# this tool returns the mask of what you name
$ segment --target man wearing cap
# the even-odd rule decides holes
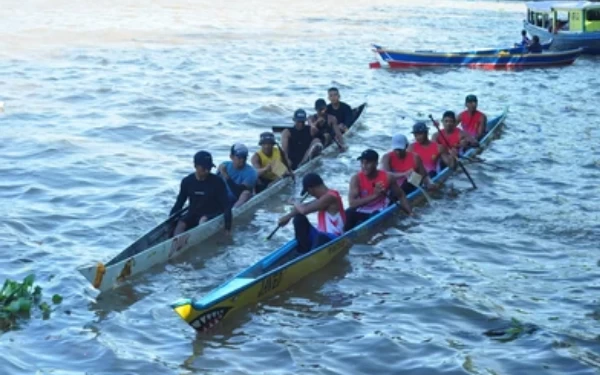
[[[257,173],[251,166],[247,164],[248,149],[244,144],[236,143],[230,149],[230,161],[222,163],[219,167],[219,174],[226,183],[228,198],[234,209],[247,201],[251,198],[258,178]]]
[[[458,118],[459,126],[466,132],[477,140],[481,140],[486,131],[487,120],[487,116],[483,113],[477,110],[478,100],[476,96],[471,94],[466,96],[465,103],[467,109],[459,114]]]
[[[254,167],[258,175],[258,180],[254,192],[259,193],[268,187],[269,185],[287,175],[293,175],[293,173],[287,165],[287,158],[284,157],[283,152],[278,145],[275,148],[276,143],[274,134],[270,132],[265,132],[260,134],[259,145],[261,147],[259,151],[255,152],[251,159],[252,166]]]
[[[354,119],[354,114],[352,108],[347,104],[341,101],[339,91],[336,87],[332,87],[328,89],[328,99],[330,100],[330,104],[327,107],[327,113],[336,117],[337,123],[342,133],[346,132],[352,123]]]
[[[195,173],[192,173],[182,179],[180,186],[180,190],[175,203],[169,214],[171,215],[181,210],[186,200],[189,200],[189,208],[187,212],[178,222],[174,232],[174,236],[179,234],[219,215],[223,213],[226,233],[230,233],[232,221],[231,205],[228,200],[226,187],[222,179],[210,172],[214,166],[211,154],[205,151],[200,151],[195,154],[194,159]]]
[[[307,115],[305,111],[301,109],[295,111],[293,119],[294,123],[294,128],[286,129],[282,132],[282,147],[285,152],[289,162],[288,164],[294,171],[302,164],[308,160],[317,156],[324,147],[319,139],[312,136],[310,127],[306,125]]]
[[[324,146],[326,147],[332,142],[332,137],[333,135],[343,150],[346,149],[343,138],[338,125],[336,117],[327,113],[327,105],[324,99],[318,99],[315,103],[316,114],[310,116],[308,120],[311,127],[311,135],[316,138],[319,138]]]
[[[452,111],[445,111],[442,118],[443,128],[440,136],[440,132],[436,132],[432,137],[432,141],[445,146],[453,157],[458,157],[463,152],[470,147],[478,147],[479,143],[476,139],[466,132],[457,127],[455,113]]]
[[[401,187],[405,194],[409,194],[417,188],[410,183],[408,177],[413,173],[417,173],[423,178],[426,188],[431,189],[437,188],[437,185],[432,182],[424,168],[421,159],[416,153],[407,151],[408,143],[407,137],[402,134],[397,134],[392,137],[392,150],[382,156],[380,163],[380,168],[385,171],[391,176],[396,179],[397,184]]]
[[[361,171],[353,175],[350,181],[349,193],[348,198],[350,207],[346,212],[346,225],[345,230],[348,231],[378,213],[389,205],[390,201],[388,197],[390,190],[399,201],[400,199],[400,206],[405,210],[407,214],[412,215],[412,210],[404,192],[396,182],[396,179],[383,170],[378,170],[379,156],[377,152],[371,149],[367,149],[357,158],[361,163]]]
[[[415,138],[415,142],[409,145],[407,151],[415,153],[419,156],[429,177],[433,178],[438,172],[440,159],[447,165],[455,169],[455,159],[450,157],[446,148],[439,144],[430,140],[428,134],[428,128],[424,122],[416,122],[413,126],[413,133]]]
[[[295,203],[292,211],[279,219],[279,226],[285,226],[293,217],[293,222],[296,240],[298,244],[297,251],[302,254],[320,246],[339,236],[343,233],[346,219],[343,203],[340,195],[338,191],[327,188],[319,174],[313,173],[309,173],[303,177],[303,186],[302,195],[307,193],[316,199],[307,203]],[[316,228],[311,224],[306,216],[312,212],[317,212],[318,223]]]

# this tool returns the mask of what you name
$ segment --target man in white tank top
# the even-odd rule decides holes
[[[279,225],[284,226],[293,218],[295,237],[298,243],[298,252],[305,253],[328,242],[333,239],[342,234],[345,223],[345,213],[342,200],[338,192],[330,189],[325,185],[321,177],[315,173],[309,173],[303,179],[303,187],[302,194],[308,194],[317,199],[307,203],[295,203],[292,211],[279,219]],[[318,229],[311,224],[306,216],[314,212],[318,212]]]

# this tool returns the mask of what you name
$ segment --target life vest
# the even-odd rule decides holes
[[[413,151],[419,155],[423,163],[424,167],[427,172],[436,171],[437,167],[437,162],[440,155],[438,148],[438,144],[430,141],[428,145],[424,146],[416,141],[413,145]]]
[[[402,173],[416,170],[417,167],[415,161],[415,153],[406,151],[406,155],[402,160],[394,151],[388,152],[389,158],[390,167],[393,172],[398,172]],[[398,185],[401,186],[406,181],[408,176],[401,176],[397,181]]]
[[[444,135],[438,134],[437,143],[445,147],[459,149],[460,145],[461,138],[459,129],[455,129],[451,134],[447,133],[445,129],[442,129],[441,132]],[[446,140],[448,143],[447,145]]]
[[[340,195],[338,191],[330,189],[326,194],[332,195],[336,198],[338,205],[338,211],[336,214],[332,214],[325,210],[318,211],[318,225],[317,229],[321,232],[332,234],[338,236],[342,234],[343,232],[346,220],[345,212],[342,200]]]
[[[477,139],[478,137],[478,125],[484,115],[481,111],[476,110],[472,115],[469,111],[464,111],[459,114],[458,118],[464,131]]]
[[[279,149],[277,146],[273,146],[272,154],[269,158],[261,149],[257,152],[262,167],[266,167],[268,164],[273,163],[271,171],[268,172],[262,175],[262,177],[268,180],[274,180],[284,175],[287,171],[287,169],[283,163]]]
[[[366,197],[374,193],[375,186],[380,183],[382,184],[385,192],[382,196],[366,205],[357,208],[357,212],[372,213],[380,210],[388,206],[389,202],[389,198],[387,196],[387,192],[389,189],[389,182],[388,175],[385,171],[379,170],[376,177],[373,179],[369,179],[362,171],[358,173],[359,183],[359,196],[362,198]]]

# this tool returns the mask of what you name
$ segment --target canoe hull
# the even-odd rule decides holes
[[[169,238],[172,226],[177,221],[178,217],[174,217],[167,220],[141,237],[132,245],[105,264],[100,262],[94,265],[84,266],[77,270],[99,291],[104,292],[118,287],[130,278],[143,272],[156,265],[163,264],[185,252],[200,245],[204,241],[220,232],[224,229],[223,216],[220,216],[189,230],[175,237]],[[281,191],[294,181],[290,178],[284,178],[253,197],[243,205],[233,210],[232,214],[234,219],[253,212],[261,204]],[[295,171],[296,177],[311,170],[323,157],[334,150],[338,146],[331,144],[320,155],[302,166]],[[359,121],[367,109],[367,102],[357,107],[357,115],[351,127],[344,137],[350,136],[361,126]],[[154,240],[147,240],[150,236]],[[186,213],[183,211],[180,216]]]
[[[306,254],[301,255],[286,262],[285,257],[295,251],[296,241],[292,240],[263,259],[240,273],[230,280],[215,289],[201,299],[194,299],[184,298],[170,305],[179,316],[199,332],[206,332],[228,316],[234,311],[284,291],[303,278],[327,265],[337,256],[344,253],[353,245],[353,241],[358,237],[368,234],[377,226],[394,215],[399,210],[397,205],[392,205],[342,236]],[[508,110],[506,109],[502,114],[488,124],[489,132],[481,141],[482,146],[488,145],[500,132]],[[434,177],[434,182],[443,183],[455,172],[447,168]],[[423,194],[418,190],[408,195],[409,201],[414,204],[423,198]],[[466,156],[470,157],[482,151],[473,149],[468,152]]]
[[[492,70],[515,70],[520,69],[553,67],[570,65],[581,55],[582,49],[552,53],[533,54],[525,53],[502,53],[480,54],[446,53],[424,52],[420,53],[409,51],[390,51],[380,48],[376,48],[375,51],[382,60],[391,68],[458,67],[465,67]]]

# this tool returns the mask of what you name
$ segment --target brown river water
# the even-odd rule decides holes
[[[598,58],[585,57],[564,68],[510,72],[461,69],[396,72],[368,69],[371,42],[393,48],[455,50],[507,46],[519,40],[525,7],[522,2],[416,1],[232,1],[220,4],[206,1],[3,1],[0,12],[0,135],[0,281],[35,274],[46,295],[60,293],[64,298],[47,321],[37,318],[22,321],[18,329],[0,334],[0,374],[600,374],[600,126]],[[430,206],[420,206],[416,218],[392,220],[354,246],[346,255],[283,294],[247,309],[209,335],[199,336],[168,307],[179,297],[199,297],[290,239],[291,227],[280,231],[271,241],[265,242],[293,189],[258,209],[255,215],[236,222],[232,240],[216,239],[169,264],[154,269],[120,289],[100,296],[75,268],[100,260],[106,261],[169,215],[181,178],[191,171],[193,153],[208,148],[217,161],[225,161],[232,142],[244,142],[254,151],[260,131],[289,122],[295,108],[310,109],[330,86],[338,86],[344,101],[355,106],[368,99],[369,107],[361,130],[349,141],[350,149],[318,167],[330,186],[347,195],[349,176],[360,167],[354,158],[367,146],[385,153],[395,132],[408,133],[414,119],[462,108],[465,94],[476,93],[481,109],[492,117],[511,106],[504,133],[482,156],[487,162],[467,166],[479,188],[473,191],[464,175],[455,175]],[[490,330],[515,328],[514,318],[525,328],[506,341],[483,334]]]

